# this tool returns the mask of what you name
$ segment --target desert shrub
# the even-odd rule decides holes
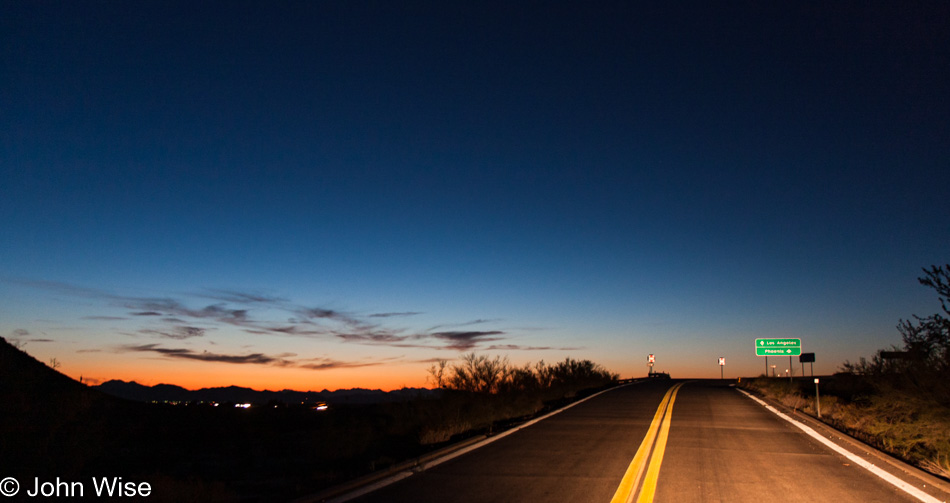
[[[804,408],[807,403],[806,399],[800,395],[793,393],[791,393],[784,396],[781,401],[785,406],[793,409],[794,410],[800,410]]]
[[[472,352],[461,356],[459,363],[448,366],[444,360],[429,369],[430,380],[448,389],[479,393],[498,394],[549,390],[553,388],[576,389],[601,386],[615,380],[617,376],[606,371],[603,367],[588,360],[576,360],[569,358],[550,366],[542,361],[533,366],[529,362],[522,367],[512,366],[507,357],[496,356],[492,358]]]
[[[547,404],[572,397],[582,390],[605,386],[616,380],[617,376],[588,360],[579,361],[569,358],[552,365],[541,362],[519,366],[512,365],[507,357],[490,357],[472,352],[461,356],[459,362],[450,365],[444,360],[433,365],[428,371],[430,381],[447,392],[438,401],[440,405],[431,409],[419,428],[418,439],[421,444],[428,445],[444,442],[461,433],[476,431],[490,432],[500,423],[514,419],[532,416],[543,410]]]

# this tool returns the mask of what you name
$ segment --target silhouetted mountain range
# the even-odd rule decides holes
[[[306,392],[289,390],[275,391],[260,391],[248,388],[233,386],[188,390],[179,386],[167,384],[149,386],[118,380],[110,380],[100,385],[93,387],[109,395],[142,402],[192,402],[249,403],[258,405],[276,402],[287,404],[311,403],[320,401],[336,404],[365,404],[401,401],[414,398],[434,396],[439,391],[422,388],[405,388],[388,392],[383,391],[358,388],[332,391],[326,390],[317,392],[311,391]]]
[[[20,406],[34,408],[44,403],[54,410],[60,408],[63,404],[77,400],[97,402],[108,401],[109,397],[97,393],[142,402],[202,402],[267,404],[273,402],[288,404],[311,403],[321,401],[333,404],[365,404],[395,402],[411,399],[437,396],[440,391],[423,388],[406,388],[390,391],[357,388],[331,391],[260,391],[248,388],[233,386],[188,390],[179,386],[167,384],[149,386],[118,380],[111,380],[97,386],[85,386],[39,361],[0,338],[0,397],[4,397],[8,406],[14,401]]]

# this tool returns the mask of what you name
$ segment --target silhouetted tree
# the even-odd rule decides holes
[[[428,369],[429,377],[435,387],[439,389],[444,388],[444,382],[445,372],[447,365],[447,360],[441,359],[436,363],[434,364]]]
[[[903,348],[895,346],[878,352],[870,361],[862,357],[857,363],[845,362],[842,370],[852,374],[863,375],[876,381],[876,386],[887,386],[919,391],[944,403],[950,403],[950,385],[946,375],[950,370],[950,265],[922,269],[926,276],[918,278],[920,284],[934,289],[940,301],[943,312],[924,317],[913,315],[913,320],[900,319],[896,329],[902,334]]]
[[[507,358],[502,359],[499,355],[492,359],[484,355],[478,355],[473,352],[462,356],[462,362],[452,366],[452,374],[448,380],[449,387],[464,391],[487,393],[497,392],[502,379],[509,364]]]
[[[933,266],[929,269],[924,269],[925,277],[918,278],[921,284],[932,288],[937,292],[944,315],[936,314],[924,318],[914,315],[916,322],[901,319],[898,328],[902,335],[906,351],[912,353],[923,362],[924,366],[939,372],[950,371],[950,314],[948,303],[950,299],[950,263],[944,267]]]

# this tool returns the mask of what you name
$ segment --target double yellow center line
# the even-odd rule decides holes
[[[615,494],[610,503],[633,503],[635,496],[637,503],[647,503],[652,502],[669,432],[673,406],[678,390],[686,383],[681,383],[672,387],[667,391],[656,412],[649,429],[625,474]],[[646,465],[648,456],[650,465]],[[645,470],[647,475],[643,476]]]

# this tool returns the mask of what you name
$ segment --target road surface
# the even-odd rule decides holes
[[[607,392],[481,448],[356,499],[361,502],[595,502],[628,501],[687,502],[725,501],[750,502],[904,502],[919,501],[826,447],[722,381],[681,382],[664,380],[632,384]]]

